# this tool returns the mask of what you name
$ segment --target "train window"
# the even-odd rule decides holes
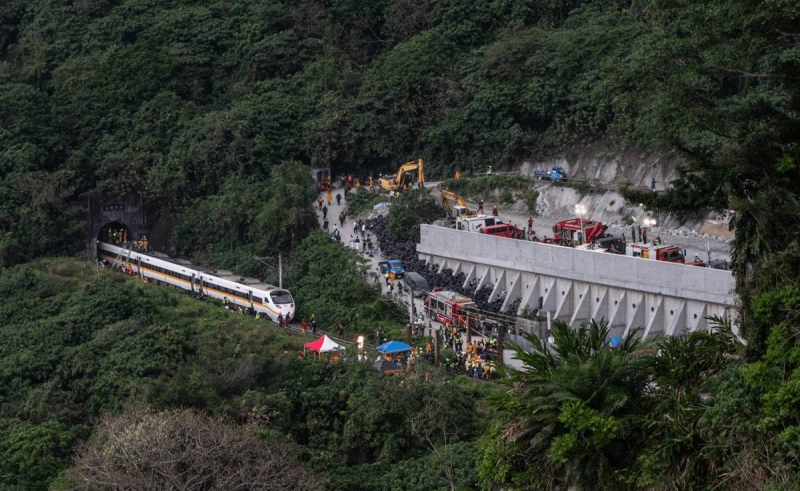
[[[294,302],[291,295],[288,291],[284,290],[275,290],[269,293],[273,303],[278,304],[290,304]]]
[[[260,297],[254,296],[253,299],[254,302],[259,303],[263,303],[263,299]]]

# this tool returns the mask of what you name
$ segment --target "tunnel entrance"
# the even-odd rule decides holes
[[[130,229],[124,223],[114,221],[102,227],[98,235],[97,240],[103,242],[116,245],[125,245],[130,242],[134,242]]]
[[[100,200],[90,200],[87,241],[87,257],[93,259],[97,257],[97,243],[102,242],[112,244],[121,247],[129,246],[133,248],[141,245],[144,238],[145,229],[144,216],[141,198],[133,192],[124,196],[110,197]]]

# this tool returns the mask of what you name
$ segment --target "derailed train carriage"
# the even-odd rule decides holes
[[[191,264],[182,264],[171,259],[161,258],[140,251],[136,251],[99,241],[97,245],[98,260],[128,268],[133,274],[169,284],[196,294],[200,294],[223,300],[227,298],[228,302],[246,308],[252,307],[254,311],[270,317],[273,321],[278,322],[278,316],[282,315],[286,323],[295,317],[295,305],[291,293],[287,290],[263,283],[249,282],[242,279],[238,281],[221,277],[217,272],[207,270]]]

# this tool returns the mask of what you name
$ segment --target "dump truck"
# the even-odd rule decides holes
[[[566,181],[568,178],[566,171],[560,166],[554,165],[551,170],[547,171],[540,170],[534,171],[534,176],[541,180],[549,180],[555,182]]]

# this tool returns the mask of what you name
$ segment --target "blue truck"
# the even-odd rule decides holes
[[[567,174],[563,167],[559,166],[553,166],[550,171],[534,171],[534,176],[539,179],[544,180],[549,180],[554,182],[567,181]]]
[[[405,273],[401,260],[397,259],[391,259],[391,260],[380,262],[378,264],[381,274],[384,274],[388,272],[394,272],[395,278],[399,279],[403,277]]]

